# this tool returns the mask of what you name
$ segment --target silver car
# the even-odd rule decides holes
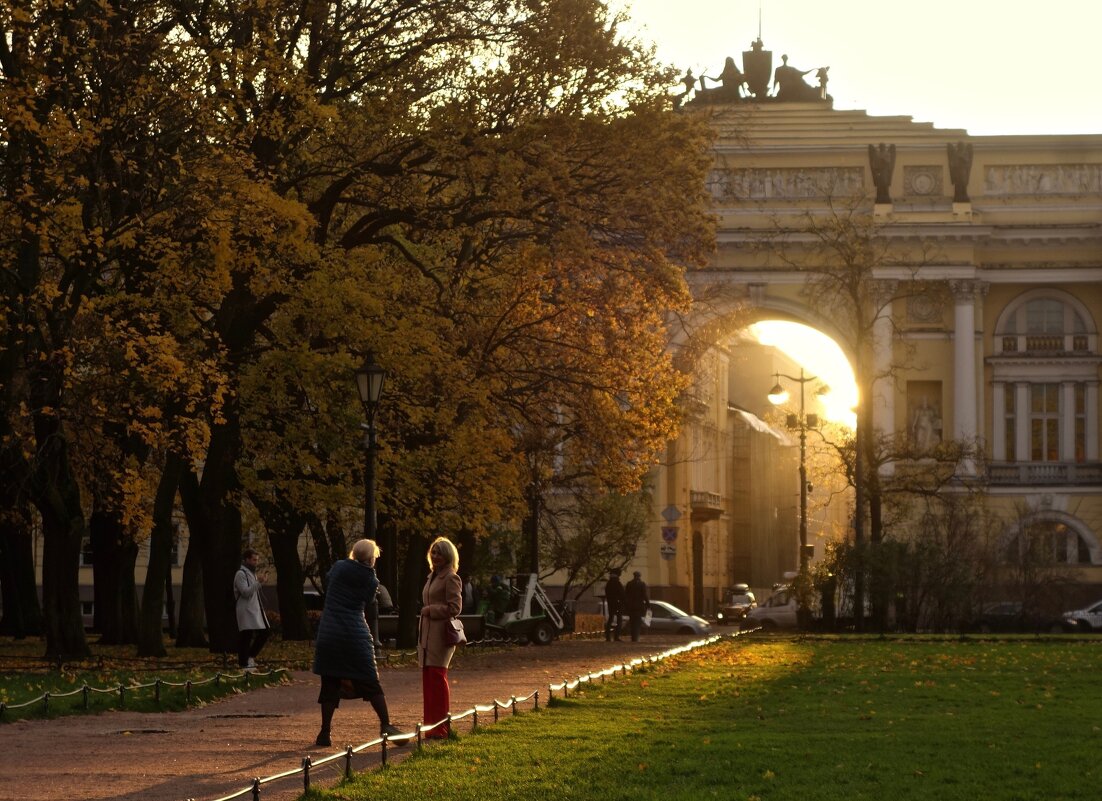
[[[692,615],[669,603],[662,601],[650,601],[647,606],[650,613],[650,622],[649,627],[645,621],[641,628],[641,633],[667,634],[671,633],[680,634],[706,635],[711,633],[712,627],[707,621],[700,617]],[[624,615],[622,631],[627,632],[629,625],[629,618]]]

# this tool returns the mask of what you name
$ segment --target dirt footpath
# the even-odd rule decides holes
[[[176,713],[148,714],[122,711],[37,721],[23,721],[0,727],[0,801],[96,801],[107,798],[122,801],[204,801],[224,796],[249,785],[254,776],[264,777],[299,767],[307,753],[315,759],[337,752],[345,743],[360,744],[378,736],[378,720],[367,703],[344,700],[333,721],[333,747],[319,748],[312,745],[320,724],[317,706],[318,678],[298,671],[289,685],[255,690],[202,707]],[[491,649],[473,648],[460,655],[450,670],[453,713],[540,690],[541,706],[549,685],[687,643],[691,636],[649,636],[638,643],[579,640],[558,641],[548,647],[513,646]],[[410,731],[421,716],[420,669],[413,666],[380,669],[393,722]],[[262,786],[263,801],[295,799],[302,790],[301,776]],[[332,784],[342,766],[340,760],[313,773],[314,783]],[[377,759],[378,748],[356,759],[355,769],[364,769]],[[461,733],[469,728],[469,720],[457,725]]]

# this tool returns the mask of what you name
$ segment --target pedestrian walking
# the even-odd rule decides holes
[[[262,592],[263,583],[267,573],[261,572],[258,576],[259,554],[256,550],[249,548],[242,553],[242,563],[234,578],[235,611],[239,637],[238,645],[239,667],[249,670],[256,668],[255,659],[269,638],[270,626],[263,607]]]
[[[606,641],[614,640],[619,642],[622,625],[624,594],[624,588],[620,581],[621,570],[617,569],[612,569],[604,590],[606,608],[605,637]]]
[[[342,698],[360,698],[370,703],[379,718],[381,735],[397,735],[402,731],[391,723],[384,693],[379,681],[372,634],[365,616],[370,605],[375,600],[379,582],[373,567],[380,552],[375,542],[369,539],[361,539],[355,543],[348,557],[334,564],[327,576],[325,602],[317,632],[313,672],[321,677],[321,688],[318,699],[321,709],[321,726],[315,745],[331,746],[331,721]]]
[[[422,670],[423,704],[423,724],[434,724],[444,719],[450,710],[450,687],[448,683],[448,669],[456,646],[448,643],[446,637],[450,621],[462,612],[462,583],[457,571],[459,563],[458,551],[452,541],[439,536],[429,547],[427,558],[430,571],[422,591],[422,608],[419,622],[418,657]],[[425,737],[433,739],[448,737],[446,723],[427,730]]]
[[[634,571],[632,580],[628,582],[624,589],[625,602],[625,610],[629,617],[629,627],[632,642],[638,642],[643,619],[646,613],[649,602],[646,583],[642,580],[640,571]]]

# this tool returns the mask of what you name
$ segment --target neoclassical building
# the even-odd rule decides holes
[[[763,588],[797,566],[792,499],[799,491],[785,432],[756,429],[741,412],[764,417],[763,390],[779,367],[739,356],[726,337],[749,322],[769,319],[798,320],[846,343],[840,322],[808,296],[808,279],[793,251],[826,268],[833,257],[805,228],[855,210],[869,221],[868,235],[881,254],[871,268],[882,310],[872,326],[869,367],[876,378],[872,402],[873,428],[929,447],[945,440],[976,443],[979,456],[959,464],[959,479],[985,488],[988,504],[1007,520],[1007,547],[1014,547],[1014,521],[1047,529],[1053,552],[1086,590],[1102,596],[1102,463],[1099,456],[1099,324],[1102,319],[1102,135],[976,136],[899,116],[873,117],[862,111],[835,109],[825,86],[789,89],[786,100],[761,82],[760,42],[744,54],[745,72],[718,91],[682,98],[685,113],[707,114],[717,133],[709,188],[719,223],[718,248],[710,266],[689,275],[701,304],[697,322],[714,340],[698,363],[690,421],[655,473],[654,525],[636,560],[655,593],[707,613],[723,587],[742,580]],[[836,508],[808,526],[812,544],[850,511]],[[764,437],[758,449],[778,450],[775,459],[757,464],[747,438]],[[887,477],[907,466],[887,463],[880,470]],[[741,552],[750,547],[766,550],[771,558]]]

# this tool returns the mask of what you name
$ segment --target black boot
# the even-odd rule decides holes
[[[337,705],[331,702],[321,702],[321,709],[322,723],[321,728],[314,745],[323,747],[332,745],[330,733],[331,729],[331,722]]]
[[[370,698],[369,701],[379,718],[380,722],[380,736],[388,736],[390,742],[396,745],[403,745],[409,741],[410,737],[395,737],[404,733],[399,728],[391,724],[384,694],[380,693]]]

